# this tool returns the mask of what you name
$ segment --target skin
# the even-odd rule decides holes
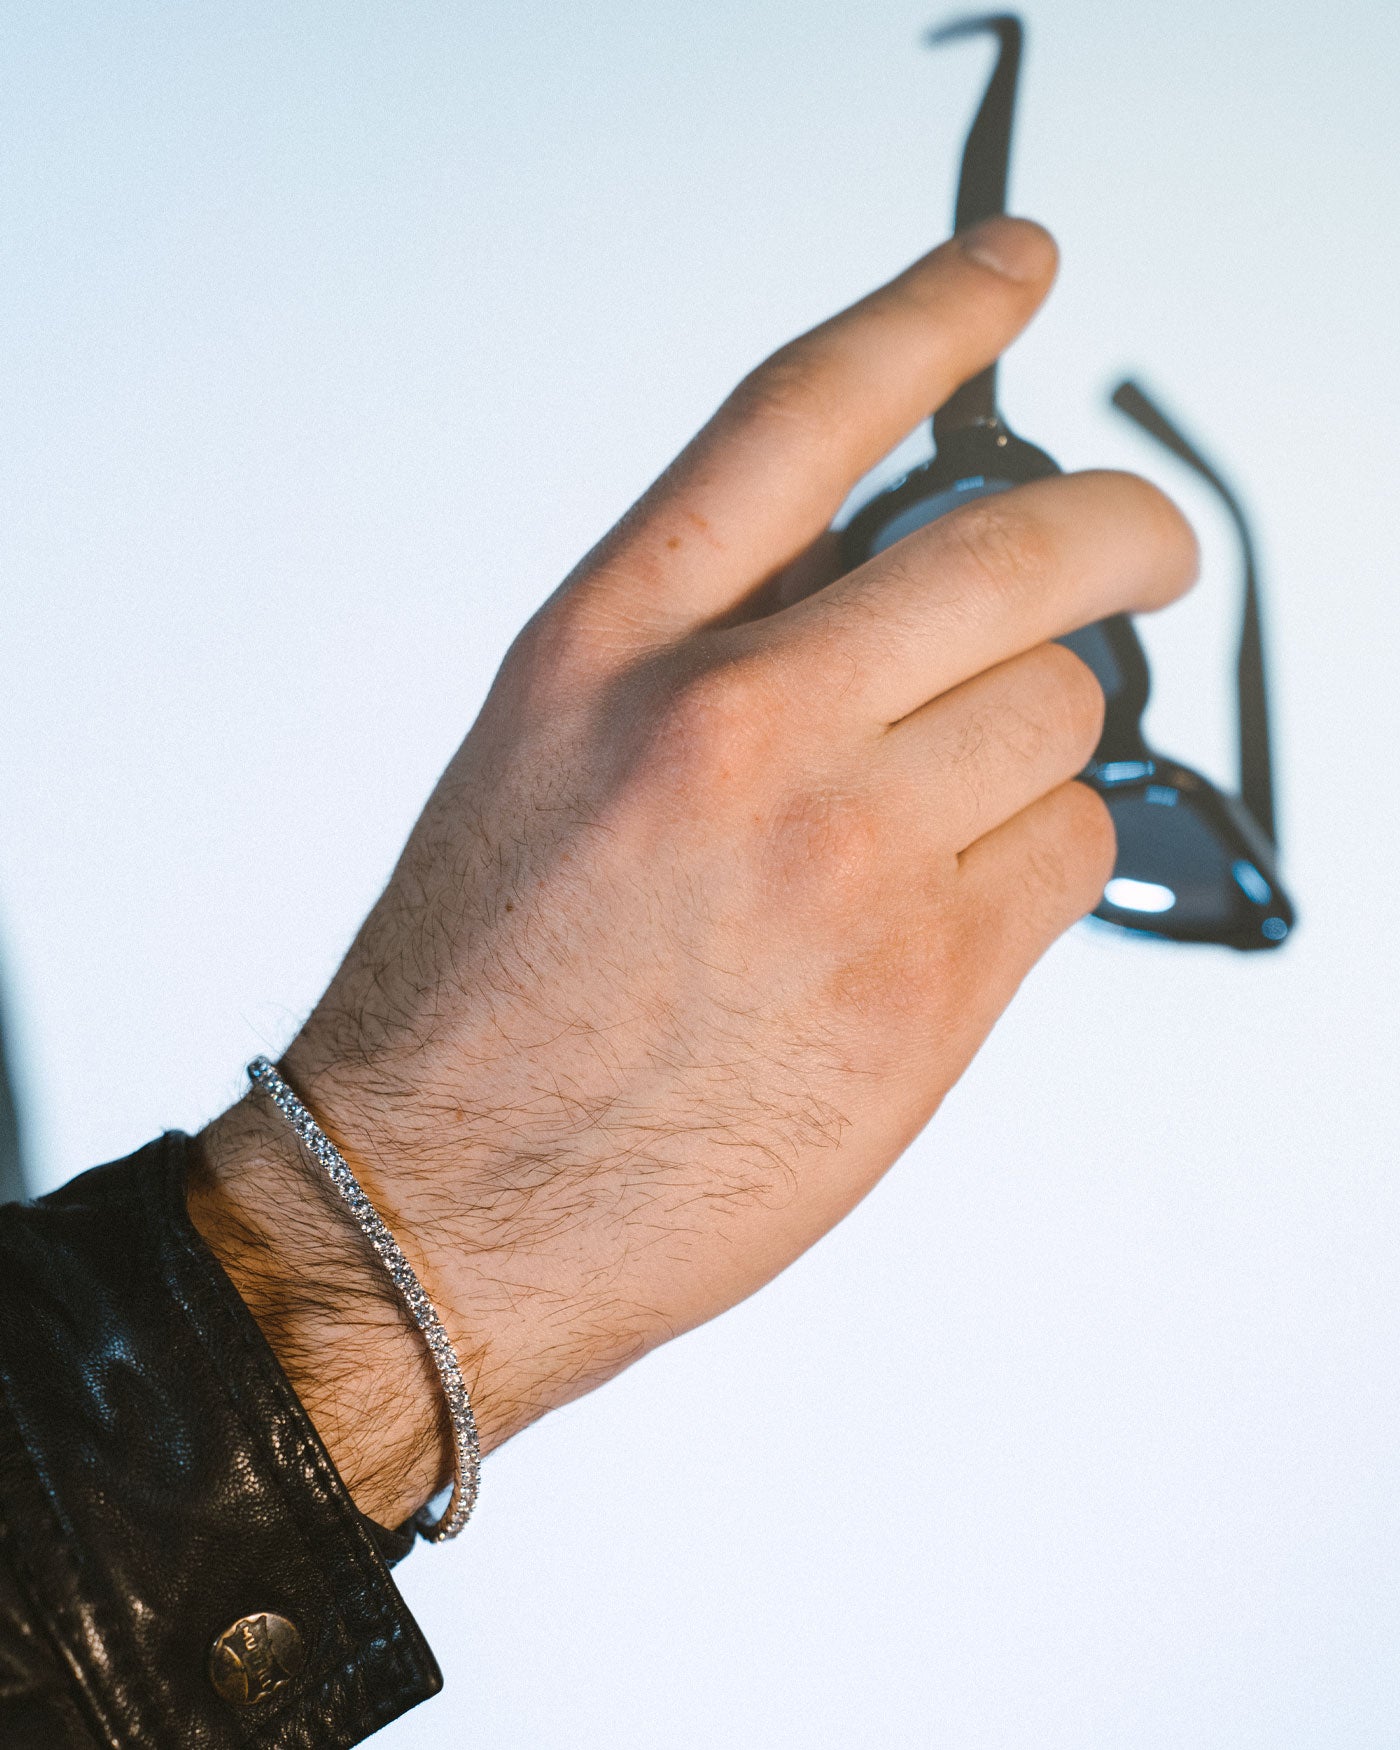
[[[741,384],[685,451],[524,628],[332,984],[283,1059],[284,1072],[346,1155],[435,1300],[463,1359],[485,1449],[765,1284],[848,1212],[923,1128],[1039,955],[1099,898],[1115,854],[1107,810],[1075,777],[1097,744],[1103,701],[1090,671],[1052,638],[1112,612],[1162,607],[1194,579],[1197,547],[1180,513],[1145,481],[1112,472],[1062,477],[964,506],[843,578],[831,580],[829,520],[860,475],[1019,333],[1050,289],[1057,253],[1039,226],[1004,218],[937,249],[880,290],[777,353]],[[369,1253],[263,1095],[250,1096],[206,1130],[191,1214],[262,1325],[361,1509],[391,1525],[418,1508],[451,1472],[439,1391],[421,1346]]]

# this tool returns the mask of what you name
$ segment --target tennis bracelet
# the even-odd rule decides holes
[[[419,1532],[429,1542],[443,1542],[458,1535],[469,1519],[477,1498],[480,1474],[480,1447],[474,1416],[458,1357],[437,1310],[399,1246],[367,1196],[343,1156],[271,1062],[261,1055],[248,1065],[247,1072],[254,1087],[261,1087],[288,1121],[300,1142],[321,1168],[379,1258],[427,1346],[445,1394],[454,1446],[454,1472],[451,1496],[441,1516],[434,1520],[428,1507],[421,1508],[414,1521]]]

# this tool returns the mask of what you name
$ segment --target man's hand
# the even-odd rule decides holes
[[[1115,611],[1160,607],[1194,577],[1195,541],[1177,510],[1142,480],[1106,472],[1058,478],[965,505],[837,581],[825,581],[823,531],[854,482],[951,391],[1001,353],[1041,303],[1055,270],[1053,242],[1027,222],[996,220],[941,249],[763,364],[519,635],[475,725],[430,799],[389,885],[284,1063],[290,1080],[342,1148],[436,1301],[464,1360],[485,1448],[762,1286],[863,1198],[934,1112],[1039,954],[1097,901],[1113,863],[1113,830],[1099,798],[1073,780],[1097,744],[1103,701],[1090,671],[1053,638]],[[191,1210],[264,1326],[357,1500],[375,1518],[400,1521],[444,1480],[447,1456],[433,1375],[360,1242],[258,1096],[212,1126]]]

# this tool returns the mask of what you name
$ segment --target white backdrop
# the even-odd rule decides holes
[[[420,1552],[399,1574],[447,1673],[447,1694],[381,1735],[396,1750],[464,1742],[496,1750],[824,1750],[828,1747],[1378,1750],[1400,1730],[1400,1195],[1395,1168],[1398,633],[1400,10],[1345,0],[1324,14],[1290,0],[1033,3],[1013,197],[1060,235],[1066,264],[1054,302],[1004,372],[1010,418],[1065,463],[1139,466],[1176,492],[1202,527],[1208,581],[1151,631],[1163,744],[1227,777],[1234,557],[1217,511],[1102,404],[1116,372],[1136,369],[1233,470],[1259,519],[1272,601],[1285,849],[1302,928],[1277,958],[1156,949],[1077,931],[1050,955],[930,1131],[856,1216],[772,1289],[489,1459],[479,1522],[451,1552]],[[710,4],[248,0],[236,7],[11,0],[0,15],[0,479],[0,928],[34,1166],[46,1186],[228,1102],[253,1051],[283,1044],[340,955],[517,624],[759,355],[920,253],[946,228],[956,152],[987,58],[975,45],[927,56],[917,34],[938,15],[906,0],[710,0]]]

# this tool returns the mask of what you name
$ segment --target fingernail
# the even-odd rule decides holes
[[[1003,277],[1017,283],[1026,283],[1042,279],[1053,261],[1055,246],[1048,233],[1034,222],[996,215],[981,222],[959,236],[958,241],[963,252],[976,262]]]

